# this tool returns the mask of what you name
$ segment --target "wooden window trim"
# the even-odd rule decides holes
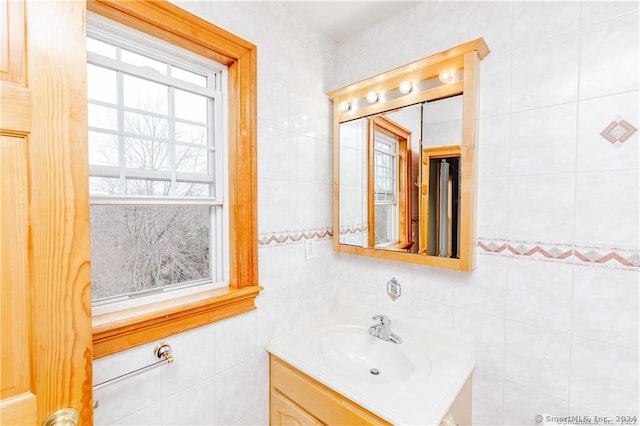
[[[98,358],[255,309],[255,299],[262,288],[258,285],[256,196],[257,192],[257,154],[256,146],[257,124],[257,50],[256,46],[164,0],[87,0],[88,10],[228,66],[228,173],[229,195],[227,201],[229,212],[229,287],[201,292],[156,303],[99,315],[93,316],[93,357]]]
[[[373,189],[374,185],[375,143],[375,131],[378,130],[390,136],[398,141],[398,216],[399,224],[398,241],[394,248],[401,250],[406,250],[411,247],[411,193],[409,189],[411,180],[410,146],[411,142],[411,132],[397,123],[383,116],[378,116],[370,119],[368,129],[368,187]],[[371,189],[368,193],[368,239],[370,249],[375,247],[375,193]]]

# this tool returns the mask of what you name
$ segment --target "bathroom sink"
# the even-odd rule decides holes
[[[288,364],[392,424],[440,424],[450,406],[475,368],[475,342],[473,338],[450,328],[441,327],[411,318],[389,315],[391,332],[401,339],[401,343],[394,343],[369,334],[368,330],[374,323],[372,317],[383,313],[377,309],[354,303],[338,303],[338,309],[325,317],[272,339],[267,346],[267,351]]]
[[[410,343],[398,344],[384,341],[369,334],[366,327],[350,325],[329,327],[319,332],[317,337],[312,341],[312,351],[318,361],[337,371],[342,375],[355,376],[369,383],[386,383],[394,381],[408,381],[412,375],[424,378],[429,374],[431,367],[427,356]]]

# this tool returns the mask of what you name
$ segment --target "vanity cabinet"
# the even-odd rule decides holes
[[[296,369],[273,355],[270,355],[270,422],[271,426],[280,425],[389,425],[389,423]]]
[[[270,426],[291,425],[387,425],[391,424],[293,367],[270,353]],[[443,419],[441,426],[466,425],[471,425],[471,379],[469,379]]]

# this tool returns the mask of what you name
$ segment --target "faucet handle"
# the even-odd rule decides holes
[[[379,322],[382,325],[387,325],[391,323],[390,319],[383,314],[373,315],[372,319]]]

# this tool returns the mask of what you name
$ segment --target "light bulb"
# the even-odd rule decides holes
[[[350,102],[346,101],[342,101],[341,103],[340,101],[339,108],[340,112],[344,112],[343,113],[348,111],[351,109],[351,105]]]
[[[407,81],[402,81],[399,86],[399,89],[400,93],[405,95],[412,91],[412,86],[411,82]]]
[[[369,91],[366,96],[366,100],[371,104],[378,102],[379,98],[378,94],[374,91]]]
[[[455,79],[455,75],[453,70],[444,70],[440,72],[439,76],[439,80],[443,83],[445,84],[453,82]]]

